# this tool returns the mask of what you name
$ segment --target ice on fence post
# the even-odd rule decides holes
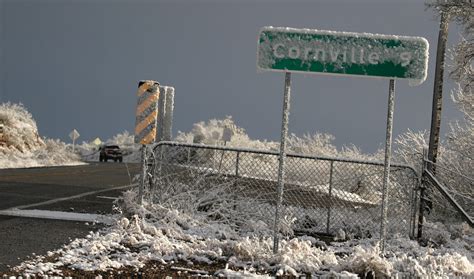
[[[158,124],[157,135],[157,141],[170,141],[172,137],[172,125],[174,105],[174,88],[169,86],[160,86],[160,90],[161,94],[158,104],[159,110]]]
[[[166,99],[165,104],[165,114],[163,126],[163,140],[168,141],[172,140],[172,124],[173,120],[174,104],[174,97],[175,91],[174,87],[167,87],[165,94],[164,99]]]
[[[164,120],[166,113],[166,91],[168,87],[166,86],[160,86],[160,91],[161,95],[158,101],[158,112],[159,110],[158,116],[158,120],[157,135],[156,140],[157,138],[156,142],[163,141],[163,134],[164,130],[163,128],[164,124]]]

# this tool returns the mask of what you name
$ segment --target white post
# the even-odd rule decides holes
[[[381,217],[382,217],[380,229],[380,243],[381,253],[384,254],[386,234],[387,210],[390,176],[391,150],[392,139],[393,121],[394,108],[395,90],[395,81],[392,79],[390,79],[389,84],[389,93],[388,104],[387,121],[386,136],[385,149],[384,170],[383,179],[382,196]]]
[[[165,94],[166,102],[165,113],[163,125],[163,140],[167,141],[171,141],[172,139],[172,129],[173,121],[174,103],[174,99],[175,91],[174,87],[168,87]]]
[[[141,160],[142,176],[140,180],[139,188],[139,192],[138,199],[139,205],[142,205],[143,201],[144,190],[147,173],[146,158],[147,154],[146,153],[146,145],[142,145],[141,150]]]
[[[281,132],[280,153],[279,158],[278,181],[278,192],[276,208],[274,226],[274,243],[273,252],[277,253],[279,249],[279,234],[280,212],[282,204],[284,187],[285,169],[286,148],[288,128],[290,105],[291,81],[291,73],[286,71],[285,76],[285,82],[284,93],[283,108],[282,119]]]

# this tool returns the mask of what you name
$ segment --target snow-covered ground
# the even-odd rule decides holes
[[[123,216],[116,216],[116,223],[100,232],[90,233],[85,239],[77,239],[60,249],[26,262],[15,268],[23,274],[62,274],[61,269],[70,269],[92,271],[117,269],[129,266],[138,269],[144,267],[147,262],[154,261],[165,264],[172,264],[178,261],[187,262],[190,268],[197,264],[227,263],[228,269],[217,271],[218,274],[226,276],[244,276],[279,275],[285,274],[296,276],[309,273],[324,278],[352,278],[372,272],[378,278],[398,277],[409,278],[417,277],[442,278],[461,276],[466,278],[474,276],[473,247],[474,242],[473,229],[465,224],[460,224],[449,226],[439,223],[431,224],[425,234],[425,242],[430,244],[422,247],[417,242],[393,234],[386,244],[385,255],[381,257],[377,239],[355,239],[327,244],[312,237],[307,236],[288,238],[281,241],[279,253],[272,253],[273,243],[268,225],[247,219],[246,230],[238,232],[229,225],[211,220],[198,212],[183,212],[160,205],[145,204],[140,208],[133,202],[136,196],[136,192],[130,191],[125,194],[122,209],[126,211]]]

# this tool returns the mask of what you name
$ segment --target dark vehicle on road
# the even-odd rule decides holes
[[[99,161],[101,162],[105,161],[106,163],[109,159],[113,159],[116,163],[117,161],[122,162],[123,158],[122,156],[122,152],[119,147],[120,146],[114,145],[106,145],[99,148],[100,153],[99,157]]]

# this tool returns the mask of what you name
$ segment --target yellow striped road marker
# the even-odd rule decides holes
[[[157,135],[158,113],[158,102],[160,95],[159,83],[157,81],[149,80],[143,80],[139,82],[137,94],[136,124],[135,127],[135,143],[139,143],[143,145],[149,144],[155,142]]]

